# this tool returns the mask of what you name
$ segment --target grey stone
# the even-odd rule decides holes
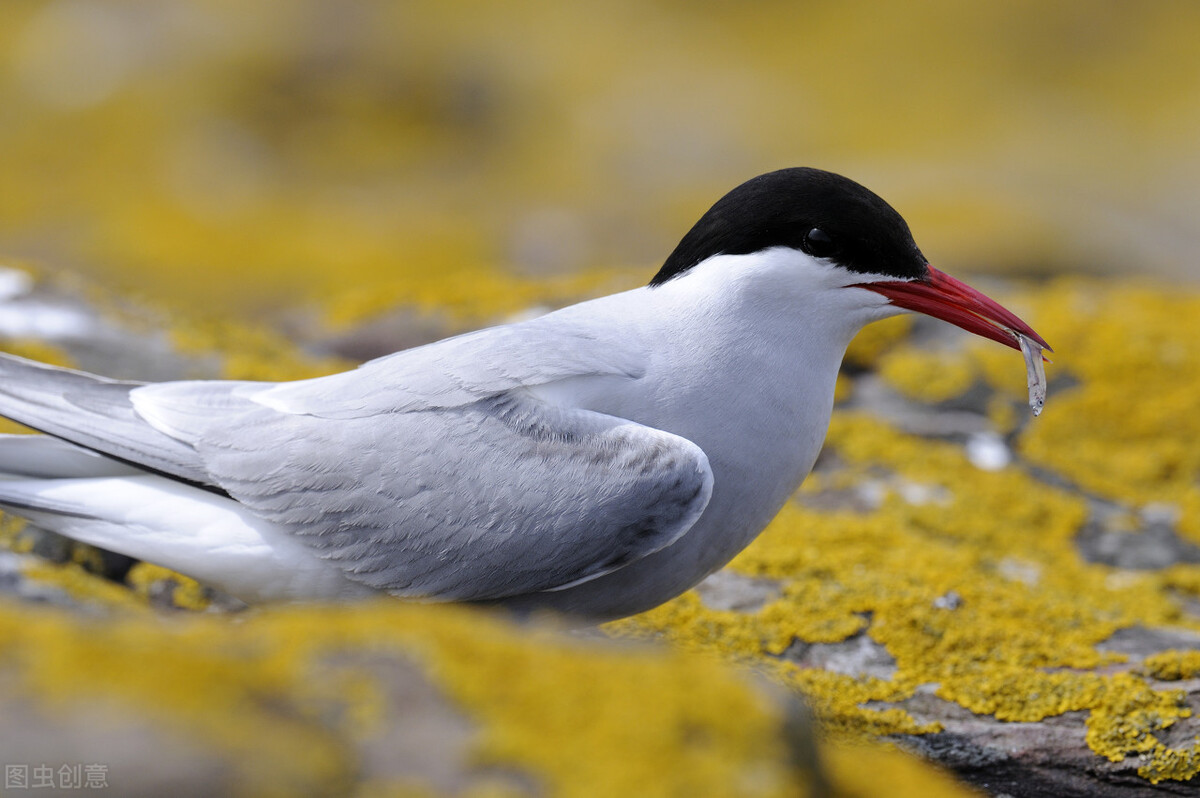
[[[743,575],[729,569],[724,569],[707,577],[696,589],[702,602],[711,609],[727,611],[732,610],[745,613],[754,613],[781,595],[781,589],[778,583],[772,580],[755,578]]]

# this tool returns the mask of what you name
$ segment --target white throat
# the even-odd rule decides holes
[[[538,393],[552,400],[615,415],[686,437],[705,450],[715,477],[714,497],[694,534],[716,525],[710,536],[723,549],[740,550],[778,510],[811,469],[827,431],[838,370],[848,342],[865,323],[898,312],[875,292],[846,287],[865,278],[792,249],[777,248],[751,255],[714,257],[660,286],[642,288],[565,309],[563,321],[582,311],[594,324],[598,316],[606,321],[604,328],[623,342],[635,341],[646,354],[645,373],[634,386],[619,378],[595,378],[547,387]],[[727,550],[713,556],[733,556]]]

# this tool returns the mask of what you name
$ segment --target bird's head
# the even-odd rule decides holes
[[[1019,350],[1021,334],[1049,351],[1049,345],[1029,325],[991,298],[929,265],[900,214],[873,192],[842,176],[813,168],[789,168],[758,176],[735,188],[710,208],[681,241],[649,284],[653,287],[671,282],[717,255],[751,255],[773,251],[789,251],[805,263],[820,269],[839,288],[870,291],[887,299],[882,304],[877,297],[864,305],[921,312]],[[805,275],[796,275],[796,279],[812,279]]]

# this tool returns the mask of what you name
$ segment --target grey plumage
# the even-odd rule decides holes
[[[129,397],[132,390],[141,386],[138,382],[117,381],[4,354],[0,359],[0,415],[43,432],[115,458],[196,482],[204,481],[204,470],[190,447],[149,427],[135,412]]]
[[[188,381],[149,385],[122,383],[0,355],[0,413],[105,455],[219,490],[256,515],[292,535],[317,556],[337,565],[350,580],[397,595],[454,600],[495,600],[522,593],[562,589],[609,572],[675,542],[702,512],[712,491],[712,476],[703,451],[684,438],[601,413],[553,406],[529,393],[529,387],[567,379],[603,376],[632,380],[640,374],[634,358],[619,348],[596,346],[594,337],[568,326],[546,334],[544,325],[528,324],[475,333],[379,359],[344,374],[280,385],[248,382]],[[21,437],[0,441],[0,471],[29,477],[121,476],[137,470],[59,443]],[[80,508],[46,496],[43,483],[0,483],[0,504],[53,524],[53,516],[80,518]],[[35,469],[21,464],[33,454],[49,462]]]
[[[585,302],[526,322],[487,329],[375,360],[347,373],[291,383],[183,382],[140,386],[0,356],[0,413],[83,448],[40,437],[23,442],[0,437],[0,505],[82,540],[181,570],[248,599],[342,598],[377,591],[429,599],[496,601],[515,609],[552,608],[597,620],[640,612],[681,593],[730,560],[761,532],[812,468],[827,430],[842,353],[863,324],[909,310],[924,312],[1015,348],[1020,335],[1046,346],[1034,330],[994,301],[927,264],[900,215],[867,189],[842,177],[811,169],[788,169],[754,178],[722,199],[698,222],[648,286]]]

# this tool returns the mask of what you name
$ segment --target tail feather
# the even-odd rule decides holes
[[[172,568],[247,601],[284,600],[310,597],[344,598],[365,594],[368,589],[347,579],[340,567],[324,560],[286,532],[257,517],[235,501],[156,475],[45,479],[0,479],[0,507],[37,525],[79,541]]]
[[[0,475],[31,478],[69,478],[135,475],[144,472],[134,467],[103,456],[91,450],[78,447],[59,439],[43,435],[0,435]]]
[[[67,537],[180,571],[247,601],[354,597],[371,591],[347,578],[339,565],[325,560],[286,531],[257,516],[214,486],[195,448],[155,428],[135,408],[129,396],[141,383],[117,382],[0,353],[0,414],[46,433],[42,435],[0,435],[0,508]]]
[[[0,352],[0,415],[121,462],[198,484],[210,484],[211,480],[194,448],[155,429],[137,414],[128,394],[143,383],[115,381],[82,372],[35,362]]]

